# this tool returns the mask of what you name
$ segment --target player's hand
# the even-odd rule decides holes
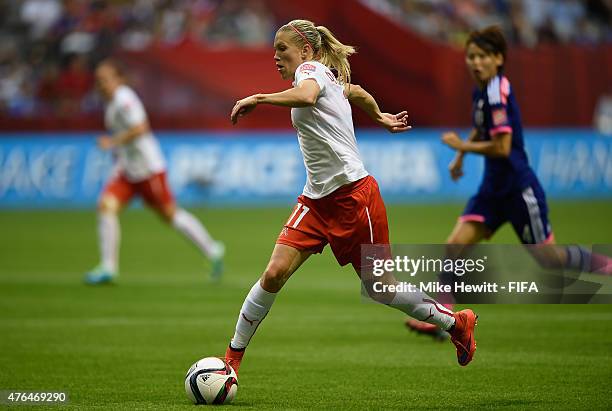
[[[451,162],[448,167],[450,174],[452,180],[455,181],[459,180],[464,174],[463,171],[463,157],[461,156],[456,156]]]
[[[408,116],[406,111],[401,112],[396,114],[385,113],[381,113],[381,117],[378,123],[392,133],[397,133],[406,131],[413,128],[407,124],[408,120]]]
[[[115,145],[115,141],[112,137],[107,135],[103,135],[103,136],[98,137],[97,142],[98,147],[103,150],[108,150],[112,149]]]
[[[446,132],[444,133],[443,133],[441,138],[442,142],[451,148],[455,149],[456,150],[461,150],[463,142],[463,140],[454,132]]]
[[[232,110],[230,117],[232,124],[237,124],[238,118],[243,116],[249,113],[254,110],[257,105],[257,99],[255,95],[252,95],[236,102]]]

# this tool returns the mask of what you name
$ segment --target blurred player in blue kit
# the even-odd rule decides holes
[[[468,70],[476,85],[472,95],[472,129],[467,140],[463,140],[454,132],[447,132],[442,135],[442,142],[457,152],[449,167],[451,178],[456,181],[463,176],[463,160],[466,153],[475,153],[485,157],[485,169],[483,178],[477,193],[470,199],[447,241],[449,257],[456,257],[463,251],[461,245],[472,245],[489,238],[506,222],[510,223],[523,244],[536,245],[554,244],[555,240],[548,216],[548,208],[544,191],[529,163],[524,144],[523,129],[519,108],[509,80],[503,73],[507,59],[507,44],[500,28],[494,26],[470,33],[466,43],[465,59]],[[612,261],[609,257],[593,253],[582,246],[552,246],[528,247],[529,251],[543,267],[610,274],[612,270]],[[415,331],[436,336],[444,335],[437,326],[408,318],[406,325]],[[447,308],[452,309],[452,304],[445,304]]]

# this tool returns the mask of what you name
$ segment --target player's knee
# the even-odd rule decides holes
[[[118,213],[120,209],[120,202],[116,197],[108,195],[103,195],[100,199],[98,203],[98,211],[102,213]]]
[[[156,213],[165,223],[172,224],[174,220],[175,215],[177,211],[177,207],[174,203],[166,204],[151,204],[150,202],[152,208]]]
[[[283,286],[287,280],[289,276],[289,269],[283,263],[270,262],[267,267],[262,276],[262,284],[263,288],[270,292],[278,292]]]
[[[177,209],[173,206],[165,206],[159,209],[159,213],[163,220],[167,222],[167,223],[171,223],[173,221],[176,210]]]

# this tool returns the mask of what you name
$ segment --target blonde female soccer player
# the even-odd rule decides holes
[[[226,360],[238,371],[247,344],[270,309],[278,293],[289,278],[312,254],[321,252],[328,243],[340,265],[352,264],[358,275],[363,276],[371,267],[362,266],[360,247],[363,243],[388,245],[388,227],[385,207],[376,180],[365,170],[355,139],[350,102],[361,108],[381,126],[394,133],[408,130],[406,111],[395,115],[381,112],[374,98],[359,86],[350,84],[350,69],[348,58],[354,52],[354,48],[343,44],[326,28],[305,20],[294,20],[283,26],[276,33],[274,45],[277,70],[283,79],[292,81],[293,87],[278,93],[253,95],[238,101],[231,112],[231,120],[234,124],[243,116],[251,112],[260,104],[270,104],[289,107],[307,172],[307,182],[292,213],[281,231],[266,269],[250,290],[239,313],[235,333],[226,352]],[[464,310],[457,313],[447,310],[424,294],[398,293],[372,296],[373,297],[416,318],[436,325],[449,332],[456,346],[459,364],[465,365],[471,361],[476,345],[473,335],[476,318],[472,310]]]
[[[103,150],[112,150],[116,161],[114,172],[103,190],[98,203],[98,227],[100,254],[101,259],[100,264],[86,275],[85,282],[89,284],[99,284],[113,281],[118,275],[118,257],[120,234],[118,215],[120,211],[135,196],[139,196],[164,219],[195,245],[212,263],[211,277],[216,278],[222,273],[223,244],[213,239],[197,218],[187,211],[177,206],[169,187],[166,175],[166,164],[158,143],[150,129],[146,113],[142,103],[134,91],[126,85],[119,64],[108,59],[97,66],[95,74],[98,87],[106,102],[105,115],[106,128],[113,134],[99,137],[98,146]]]

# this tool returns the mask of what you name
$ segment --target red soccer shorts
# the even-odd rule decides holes
[[[109,181],[103,190],[102,195],[111,195],[116,198],[122,206],[128,203],[135,195],[139,195],[150,206],[159,209],[174,203],[174,199],[167,181],[166,172],[162,172],[153,175],[145,180],[137,182],[130,182],[123,174],[119,173]]]
[[[378,183],[371,175],[342,187],[325,197],[318,199],[311,199],[302,195],[298,196],[298,202],[275,243],[290,246],[299,250],[309,250],[315,253],[320,253],[328,242],[338,262],[342,267],[350,262],[358,272],[361,267],[361,244],[389,244],[388,224],[385,206],[379,191]]]

